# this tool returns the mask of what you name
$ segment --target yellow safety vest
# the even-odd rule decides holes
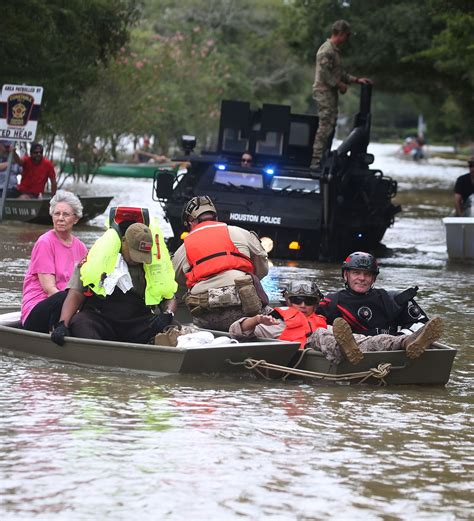
[[[150,306],[157,305],[164,299],[172,299],[177,289],[177,285],[171,259],[160,228],[155,222],[149,225],[153,235],[152,264],[143,264],[146,282],[145,297],[145,304]],[[102,283],[103,279],[114,271],[121,248],[121,240],[118,234],[114,229],[110,228],[97,240],[88,253],[86,261],[80,269],[80,277],[84,286],[88,286],[95,294],[105,297],[106,293]]]

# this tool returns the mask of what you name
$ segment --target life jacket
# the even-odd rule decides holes
[[[309,336],[315,331],[320,328],[327,329],[327,323],[325,317],[313,313],[308,317],[294,307],[280,307],[275,309],[285,322],[285,328],[279,337],[280,340],[295,341],[300,342],[300,349],[304,349],[304,348]]]
[[[150,306],[157,305],[164,299],[172,299],[177,289],[177,284],[175,280],[175,275],[168,250],[164,241],[162,232],[155,222],[149,225],[154,238],[152,252],[152,264],[143,264],[146,282],[145,297],[145,305]],[[89,251],[85,262],[80,269],[80,277],[83,285],[88,287],[98,296],[106,297],[106,293],[103,287],[103,280],[114,271],[118,255],[121,249],[121,238],[115,229],[109,228],[96,242]]]
[[[191,289],[196,283],[219,273],[230,270],[239,270],[248,273],[253,273],[254,269],[252,262],[248,257],[240,252],[232,241],[226,224],[214,221],[206,221],[197,225],[184,239],[186,254],[190,269],[186,274],[187,286]]]

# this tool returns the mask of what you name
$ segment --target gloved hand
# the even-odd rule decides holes
[[[172,323],[174,316],[173,312],[164,312],[153,316],[150,327],[152,331],[152,335],[156,335],[157,333],[161,332],[168,326]]]
[[[51,340],[55,343],[60,346],[64,346],[64,338],[65,336],[69,336],[70,334],[69,328],[64,324],[64,321],[59,321],[61,322],[57,323],[55,327],[51,333]]]

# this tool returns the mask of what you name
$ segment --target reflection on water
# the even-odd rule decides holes
[[[445,342],[459,348],[451,379],[447,388],[399,387],[387,389],[257,381],[253,379],[190,377],[157,377],[88,369],[26,358],[0,357],[0,473],[1,513],[3,519],[89,519],[112,518],[224,519],[273,517],[279,519],[469,519],[472,508],[472,378],[472,266],[448,263],[441,218],[451,210],[453,180],[464,171],[441,161],[418,165],[396,159],[390,145],[374,145],[378,167],[401,182],[398,200],[405,210],[385,236],[386,249],[381,254],[380,286],[401,289],[414,284],[420,285],[419,302],[428,313],[447,317]],[[34,240],[48,227],[6,223],[0,224],[0,308],[19,306],[22,280]],[[275,300],[280,283],[300,276],[318,281],[324,292],[341,286],[339,265],[275,262],[264,285]],[[151,204],[151,181],[97,179],[87,190],[113,194],[118,184],[122,190],[113,204]],[[89,247],[101,232],[102,216],[90,226],[77,228],[78,235]]]

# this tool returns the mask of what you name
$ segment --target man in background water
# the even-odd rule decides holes
[[[468,214],[473,215],[473,204],[468,204],[472,200],[472,196],[474,193],[474,156],[472,156],[468,162],[469,172],[458,177],[454,186],[455,208],[456,216],[470,216]]]

